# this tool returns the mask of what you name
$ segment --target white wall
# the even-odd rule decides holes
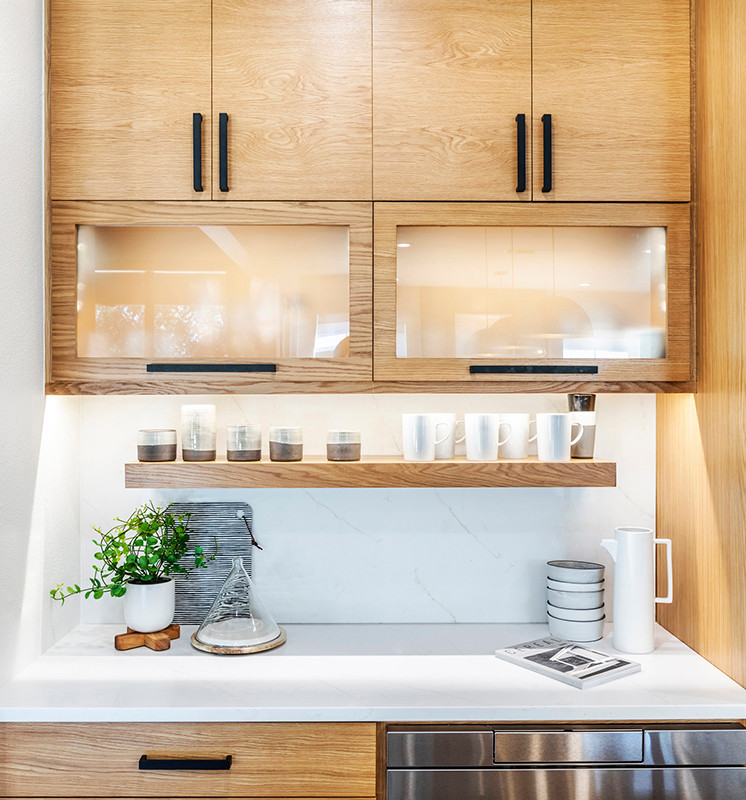
[[[250,502],[254,509],[256,534],[265,551],[255,553],[255,575],[261,593],[280,622],[420,622],[539,621],[544,618],[545,560],[572,557],[610,563],[598,542],[619,525],[654,525],[655,498],[655,398],[649,395],[603,395],[598,398],[597,456],[618,461],[617,488],[549,489],[469,489],[177,490],[148,491],[124,489],[123,463],[135,459],[136,430],[145,427],[178,427],[180,405],[185,402],[214,402],[218,405],[219,447],[225,448],[224,425],[252,421],[269,424],[302,424],[307,454],[323,453],[327,428],[352,426],[362,430],[364,454],[399,453],[401,411],[517,411],[566,410],[565,395],[329,395],[325,396],[83,398],[81,412],[81,480],[84,571],[91,565],[90,526],[106,524],[152,496],[155,501],[236,499]],[[83,621],[120,621],[120,601],[85,602]]]
[[[3,381],[0,396],[0,538],[0,627],[4,640],[0,653],[0,684],[75,623],[77,607],[71,604],[51,622],[51,602],[45,596],[51,566],[57,564],[73,581],[78,573],[78,547],[79,502],[77,480],[78,400],[56,398],[45,404],[43,381],[43,258],[42,115],[43,109],[42,0],[4,0],[0,5],[0,96],[3,102],[0,135],[0,295],[3,304],[0,319],[0,375]]]

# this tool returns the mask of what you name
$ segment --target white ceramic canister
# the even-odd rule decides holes
[[[175,611],[175,583],[172,578],[159,583],[127,583],[124,598],[124,605],[125,621],[128,627],[137,632],[146,633],[162,630],[172,623]]]
[[[615,530],[615,539],[603,539],[600,544],[608,550],[615,562],[613,601],[613,646],[621,652],[637,654],[650,653],[654,648],[655,603],[671,603],[673,590],[672,575],[671,540],[655,538],[652,529],[639,527],[620,527]],[[655,545],[661,543],[667,547],[667,582],[668,594],[664,597],[655,597]]]

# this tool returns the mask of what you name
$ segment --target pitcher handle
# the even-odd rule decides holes
[[[664,597],[655,597],[655,603],[672,603],[673,599],[672,561],[672,544],[671,539],[665,538],[654,538],[654,544],[661,544],[665,545],[667,555],[666,559],[667,567],[667,595]]]

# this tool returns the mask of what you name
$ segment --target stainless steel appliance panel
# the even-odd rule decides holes
[[[643,762],[643,730],[616,730],[594,731],[571,730],[537,731],[524,730],[519,731],[496,731],[494,735],[494,762],[498,764],[509,763],[513,764],[532,763],[612,763]]]
[[[746,766],[746,728],[734,724],[728,727],[717,728],[704,726],[690,729],[676,728],[645,731],[645,764],[658,765],[699,765],[714,766],[718,765],[739,766]]]
[[[494,733],[491,728],[468,729],[431,731],[420,729],[387,731],[387,768],[414,767],[481,767],[492,766],[494,762]]]
[[[390,770],[387,774],[387,800],[743,800],[746,796],[746,768],[726,767],[689,769],[683,768],[669,769],[622,767],[618,768],[528,769],[456,770]]]

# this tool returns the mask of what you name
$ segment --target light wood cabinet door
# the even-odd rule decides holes
[[[531,0],[466,0],[456,3],[446,0],[373,0],[373,85],[374,199],[383,200],[531,200],[530,163],[526,165],[526,189],[519,192],[518,115],[524,115],[527,128],[525,143],[530,162],[531,130]]]
[[[211,0],[171,0],[164,2],[133,0],[102,2],[95,0],[52,0],[50,29],[51,49],[50,83],[51,105],[51,195],[53,199],[179,200],[210,199],[211,29]],[[194,191],[194,114],[202,114],[202,193]]]
[[[28,797],[111,798],[115,797],[208,798],[224,797],[245,798],[370,798],[376,794],[376,727],[374,723],[178,723],[2,723],[0,730],[3,763],[0,778],[0,797]],[[183,762],[207,761],[203,768]]]
[[[690,201],[690,0],[533,0],[533,152],[534,200],[585,201]],[[551,115],[551,191],[544,163],[544,115]]]
[[[371,21],[369,0],[213,0],[213,149],[214,199],[279,200],[371,200]],[[220,181],[220,114],[227,114],[227,175]]]
[[[372,380],[372,203],[297,203],[268,201],[251,203],[54,202],[52,206],[48,320],[48,390],[77,393],[195,393],[277,391],[299,384]]]
[[[374,204],[374,380],[379,381],[459,381],[465,386],[496,382],[543,386],[545,391],[563,391],[562,381],[595,384],[646,381],[687,381],[691,379],[691,289],[689,204],[573,203],[396,203]]]

